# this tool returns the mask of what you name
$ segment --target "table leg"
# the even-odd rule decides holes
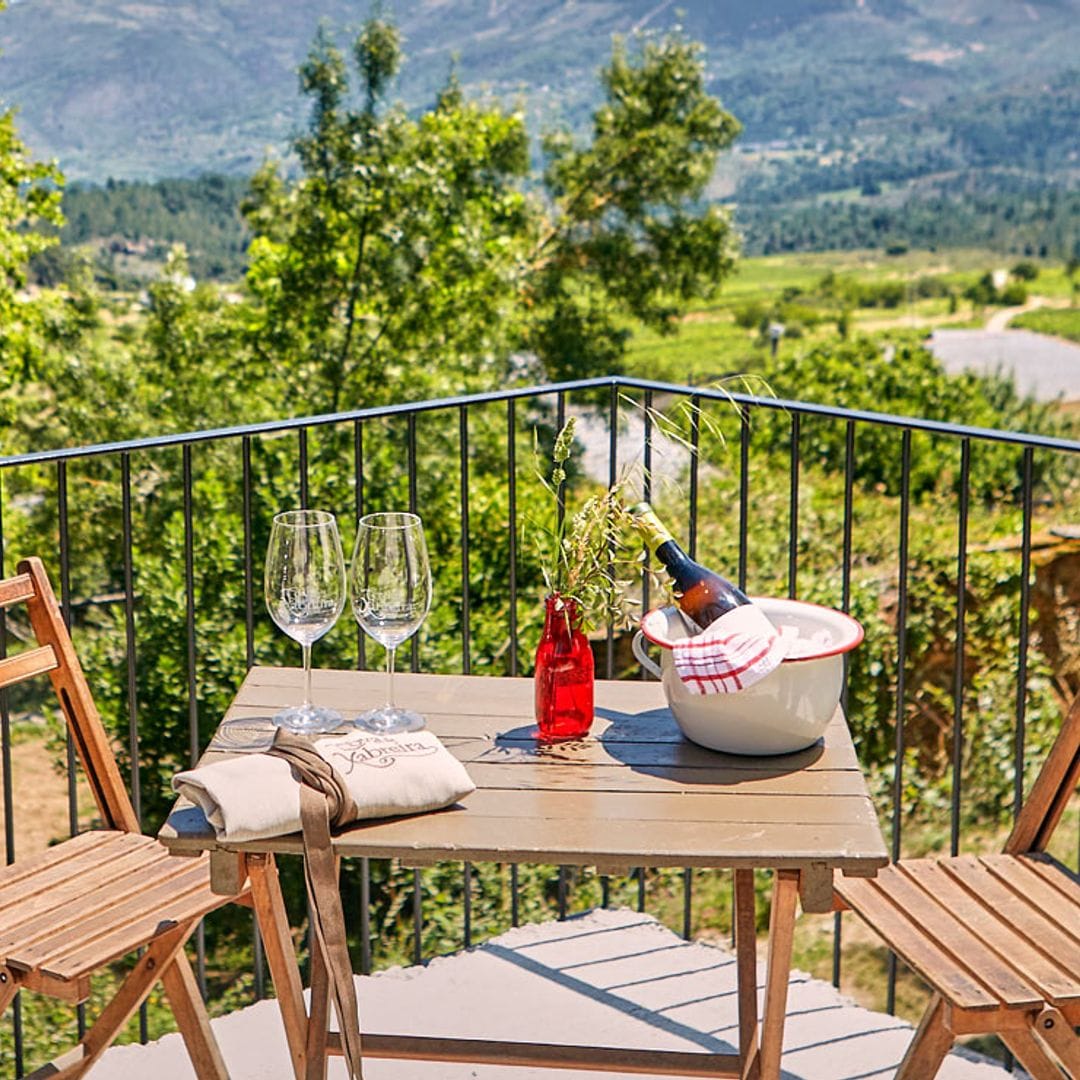
[[[295,1080],[306,1080],[306,1049],[308,1018],[303,1002],[301,978],[273,855],[266,852],[246,855],[253,905],[285,1029]]]
[[[760,1064],[760,1080],[779,1080],[781,1055],[799,880],[799,871],[777,870],[775,874],[771,909],[765,998],[761,1037]]]
[[[753,1080],[758,1076],[759,1060],[757,997],[756,911],[755,899],[754,876],[753,870],[734,870],[734,909],[737,968],[739,1033],[739,1048],[741,1080]]]

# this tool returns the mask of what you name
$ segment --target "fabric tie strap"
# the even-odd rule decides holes
[[[345,780],[338,771],[318,750],[308,738],[298,735],[278,727],[268,754],[286,759],[295,771],[297,780],[325,796],[329,823],[333,827],[339,829],[356,820],[359,815],[359,809]]]
[[[338,881],[338,861],[331,846],[331,827],[340,828],[357,819],[358,808],[343,777],[315,748],[309,739],[278,728],[268,754],[282,758],[290,764],[300,784],[300,800],[306,885],[311,907],[312,929],[325,962],[330,990],[338,1020],[343,1053],[350,1080],[362,1080],[362,1050],[355,985],[348,949]]]

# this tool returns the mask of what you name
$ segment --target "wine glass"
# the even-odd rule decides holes
[[[274,724],[300,734],[329,732],[341,726],[345,720],[336,710],[314,705],[311,700],[311,645],[331,629],[345,607],[346,575],[340,538],[335,518],[330,512],[316,510],[294,510],[277,514],[273,520],[266,560],[264,581],[267,609],[277,626],[302,646],[304,677],[303,703],[280,710],[273,718]]]
[[[393,680],[396,648],[419,628],[431,607],[432,587],[429,558],[421,518],[405,511],[368,514],[359,520],[350,576],[350,588],[353,613],[359,625],[387,650],[387,704],[360,714],[355,723],[370,731],[384,733],[416,730],[424,726],[424,718],[415,712],[394,705]]]

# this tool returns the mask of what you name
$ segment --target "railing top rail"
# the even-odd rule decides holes
[[[957,424],[901,415],[853,409],[729,391],[721,387],[692,387],[628,377],[616,377],[602,381],[604,385],[614,382],[618,385],[724,401],[745,405],[848,421],[864,422],[960,438],[968,438],[1036,448],[1080,452],[1080,440]]]
[[[540,397],[613,386],[679,395],[833,419],[881,425],[941,435],[1043,449],[1080,453],[1080,440],[956,424],[907,416],[872,412],[731,391],[719,386],[692,386],[621,376],[608,376],[357,409],[333,413],[84,446],[0,456],[0,469],[120,453],[178,447],[230,438],[274,434],[302,429],[510,400]]]

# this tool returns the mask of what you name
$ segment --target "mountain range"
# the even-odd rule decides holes
[[[1080,176],[1080,0],[640,0],[386,0],[380,8],[402,31],[406,60],[394,92],[411,108],[428,104],[453,67],[468,92],[523,102],[533,134],[559,123],[582,131],[599,96],[598,71],[610,53],[612,36],[662,31],[678,24],[704,45],[710,88],[744,124],[744,134],[718,176],[713,194],[765,200],[789,198],[793,177],[800,195],[862,187],[869,190],[985,175],[1072,186]],[[295,74],[321,21],[345,48],[370,11],[369,4],[335,0],[14,0],[0,15],[0,103],[18,108],[19,129],[37,157],[56,157],[69,177],[94,181],[251,172],[269,150],[283,155],[306,117]]]

